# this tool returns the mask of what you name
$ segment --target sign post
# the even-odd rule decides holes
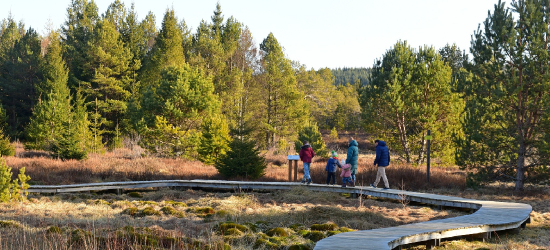
[[[292,164],[294,161],[294,181],[297,181],[297,169],[298,165],[299,155],[288,155],[288,158],[287,158],[289,162],[288,169],[288,179],[290,183],[292,180]]]
[[[427,141],[427,181],[429,184],[430,180],[430,145],[432,138],[431,133],[430,135],[430,130],[427,130],[427,134],[425,138]]]

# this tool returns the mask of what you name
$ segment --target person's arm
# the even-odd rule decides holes
[[[374,161],[374,166],[376,167],[379,162],[380,158],[380,154],[381,152],[379,147],[376,147],[376,157]]]
[[[315,156],[315,153],[311,147],[310,150],[311,148],[312,158]]]
[[[299,155],[300,160],[304,161],[302,160],[303,154],[303,150],[300,150]]]
[[[345,162],[346,164],[351,163],[349,162],[352,157],[353,153],[352,154],[352,149],[351,146],[348,150],[347,155],[347,157]]]
[[[388,165],[390,162],[390,157],[389,148],[388,151]]]
[[[337,166],[340,168],[342,167],[339,160],[337,159],[335,159],[336,161]]]
[[[330,158],[327,162],[327,164],[325,170],[326,171],[330,170],[329,169],[329,165],[331,164],[331,160]]]

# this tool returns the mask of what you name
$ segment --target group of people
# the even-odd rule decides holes
[[[357,141],[351,136],[348,148],[347,155],[345,161],[340,162],[338,155],[335,151],[331,151],[331,156],[328,161],[325,170],[327,173],[326,185],[332,185],[336,184],[336,173],[338,168],[342,169],[340,176],[343,182],[342,187],[350,186],[354,187],[355,185],[358,166],[358,157],[359,153]],[[378,167],[376,181],[369,185],[375,189],[382,178],[385,185],[384,189],[389,189],[389,184],[385,172],[385,168],[390,164],[390,157],[389,150],[384,141],[379,140],[375,140],[376,152],[376,157],[373,165]],[[308,141],[304,141],[299,153],[300,158],[303,162],[304,174],[303,178],[301,182],[304,185],[307,181],[308,186],[312,181],[310,174],[310,166],[315,153]]]

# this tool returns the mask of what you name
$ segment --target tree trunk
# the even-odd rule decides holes
[[[406,134],[406,130],[405,121],[404,115],[402,115],[398,113],[397,116],[397,123],[400,135],[400,140],[405,154],[406,162],[409,163],[410,163],[410,151],[408,143],[408,139]]]
[[[525,170],[524,165],[525,167],[525,158],[526,148],[525,143],[521,142],[520,145],[518,154],[518,158],[516,172],[516,178],[515,191],[523,191],[524,189]]]

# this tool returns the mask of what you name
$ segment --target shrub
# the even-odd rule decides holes
[[[23,173],[25,173],[25,167],[21,168],[17,179],[12,180],[12,173],[11,168],[7,166],[4,159],[0,157],[0,202],[17,201],[21,201],[25,199],[27,195],[26,189],[27,190],[29,186],[27,183],[31,178]]]
[[[338,133],[336,127],[333,127],[330,133],[329,137],[332,142],[336,142],[338,139]]]
[[[0,129],[0,155],[3,156],[13,156],[15,153],[15,148],[10,142],[8,137],[4,135],[4,134]]]
[[[21,226],[18,222],[10,220],[6,220],[8,221],[0,221],[0,228],[21,228]]]

